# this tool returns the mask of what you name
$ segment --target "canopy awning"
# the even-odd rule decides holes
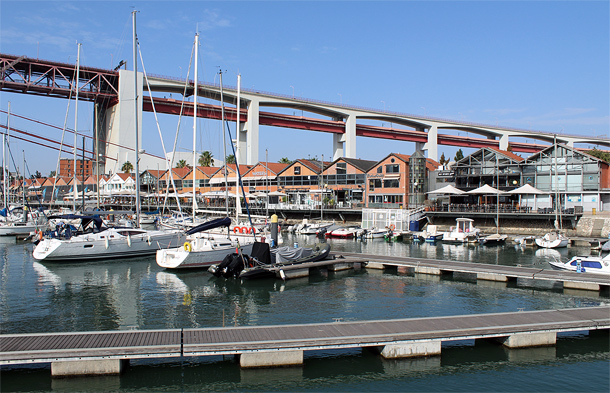
[[[507,192],[507,193],[512,194],[528,194],[535,195],[546,194],[550,194],[547,192],[545,192],[534,187],[529,184],[525,184],[525,185],[513,190]]]
[[[486,185],[480,187],[473,190],[467,192],[467,194],[477,195],[481,195],[490,194],[488,195],[497,194],[503,194],[505,193],[501,191],[486,184]]]
[[[458,195],[465,194],[466,192],[455,187],[451,185],[446,186],[439,189],[428,192],[428,194],[447,194]]]

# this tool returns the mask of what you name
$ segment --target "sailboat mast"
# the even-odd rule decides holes
[[[7,132],[4,136],[4,142],[2,151],[3,155],[3,160],[2,164],[3,170],[3,190],[4,208],[8,210],[8,186],[7,177],[9,173],[8,166],[8,153],[7,155],[8,136],[10,132],[10,107],[11,103],[8,101],[7,122]]]
[[[136,227],[140,228],[140,190],[139,167],[139,144],[138,121],[138,114],[139,110],[138,105],[138,95],[137,72],[137,46],[136,23],[136,10],[132,11],[133,23],[133,58],[134,80],[134,113],[135,135],[135,152],[136,156],[135,165],[135,179],[136,213]]]
[[[74,167],[73,176],[73,186],[74,190],[73,195],[73,212],[76,212],[76,198],[78,194],[77,191],[76,163],[77,161],[77,145],[78,109],[79,87],[80,56],[81,43],[77,43],[77,55],[76,76],[74,84],[75,86],[75,110],[74,133],[73,156],[73,163]]]
[[[239,143],[240,121],[240,94],[241,76],[239,73],[237,76],[237,101],[236,132],[237,153],[235,156],[236,170],[239,164],[238,157],[240,156]],[[241,212],[241,208],[239,188],[239,178],[238,169],[235,173],[236,179],[236,212],[235,210],[236,218],[236,223],[239,222],[239,215]]]
[[[495,153],[496,159],[496,165],[497,179],[497,183],[496,187],[498,191],[497,192],[497,204],[496,202],[497,207],[496,228],[496,234],[499,234],[499,184],[499,158],[497,152]]]
[[[195,36],[194,75],[194,100],[193,104],[194,108],[193,123],[193,166],[192,173],[193,171],[192,179],[193,183],[192,188],[192,215],[193,225],[195,222],[196,198],[196,170],[197,166],[196,147],[197,116],[197,104],[198,82],[198,55],[199,39],[199,35],[197,32]]]
[[[223,136],[223,145],[224,163],[225,169],[224,167],[225,187],[225,205],[227,217],[229,216],[229,212],[228,189],[228,168],[226,150],[226,136],[224,130],[224,118],[225,120],[224,111],[223,86],[222,79],[222,70],[219,71],[220,76],[219,81],[220,79],[220,89],[221,111],[221,128]]]

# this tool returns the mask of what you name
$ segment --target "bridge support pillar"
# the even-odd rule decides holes
[[[346,158],[357,158],[356,151],[356,116],[353,114],[349,114],[346,120],[345,127],[346,127],[344,137],[345,135],[345,143],[344,154]]]
[[[115,173],[120,171],[123,164],[127,161],[131,162],[135,169],[135,126],[134,101],[136,94],[134,91],[134,72],[126,70],[119,70],[119,84],[118,103],[106,110],[104,127],[98,135],[99,139],[105,141],[102,145],[106,146],[105,154],[107,158],[104,173]],[[137,94],[138,102],[138,130],[139,140],[142,141],[142,98],[143,74],[138,72],[138,90]],[[140,156],[140,170],[149,167],[146,162],[142,162],[147,158]],[[156,168],[156,160],[154,166]]]
[[[303,350],[296,350],[294,351],[263,351],[251,353],[244,353],[240,355],[240,366],[243,368],[263,368],[274,367],[295,366],[303,364]]]
[[[507,151],[509,146],[509,136],[506,134],[502,134],[499,140],[499,149],[505,151]]]
[[[436,161],[438,161],[438,130],[436,125],[432,125],[428,131],[427,142],[420,147],[418,147],[418,143],[416,143],[416,150],[427,150],[427,157]]]
[[[258,161],[259,137],[259,100],[251,100],[248,109],[248,116],[246,124],[247,138],[246,136],[247,152],[247,158],[245,163],[249,165],[255,165]]]
[[[343,145],[344,139],[344,134],[333,134],[333,161],[344,156],[344,149]]]
[[[398,358],[421,357],[440,355],[441,353],[441,340],[434,340],[432,341],[421,341],[406,343],[400,343],[385,345],[381,351],[381,356],[387,359]]]
[[[239,128],[236,133],[236,162],[241,165],[248,163],[248,149],[247,151],[248,145],[247,140],[248,134],[245,129],[245,125],[241,122]]]
[[[105,359],[103,360],[85,360],[52,362],[51,367],[51,376],[56,377],[84,376],[99,375],[119,375],[129,363],[129,361],[124,359]]]
[[[526,347],[545,346],[556,345],[556,332],[545,332],[543,333],[519,333],[515,334],[505,337],[499,339],[503,344],[505,346],[511,348],[521,348]]]

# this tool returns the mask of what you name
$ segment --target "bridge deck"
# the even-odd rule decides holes
[[[241,354],[269,350],[309,350],[329,348],[379,346],[399,342],[423,340],[454,340],[509,336],[516,333],[533,332],[553,332],[604,329],[610,328],[610,306],[599,307],[438,317],[391,320],[288,325],[217,328],[156,330],[29,334],[14,334],[0,335],[0,364],[14,364],[50,362],[65,360],[125,359],[132,358],[194,356],[226,354]]]

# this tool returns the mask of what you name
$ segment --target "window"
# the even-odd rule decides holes
[[[294,169],[294,174],[296,175],[300,175],[301,173],[301,167],[299,166],[295,166]]]
[[[399,173],[400,171],[400,166],[397,164],[393,164],[391,165],[386,165],[386,173]]]
[[[383,181],[383,187],[386,188],[398,188],[399,186],[399,180],[397,179],[387,179]]]
[[[338,174],[346,174],[346,163],[337,163],[337,167],[336,172]]]
[[[380,174],[382,173],[383,169],[382,165],[381,167],[380,165],[377,169],[377,173]]]

